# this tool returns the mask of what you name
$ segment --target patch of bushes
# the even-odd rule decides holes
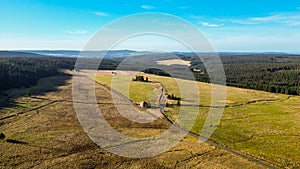
[[[148,77],[144,78],[144,76],[135,75],[137,76],[131,80],[136,81],[145,82],[149,82]]]
[[[0,139],[4,139],[5,137],[4,133],[0,132]]]
[[[180,101],[182,99],[179,97],[177,97],[173,94],[169,95],[166,97],[170,100],[176,100]]]

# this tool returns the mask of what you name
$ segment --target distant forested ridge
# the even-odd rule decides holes
[[[63,57],[54,57],[36,54],[30,53],[20,52],[0,51],[0,90],[5,90],[13,88],[25,87],[29,87],[35,85],[40,78],[52,76],[57,75],[60,73],[57,69],[66,69],[73,70],[76,62],[77,58]],[[120,61],[113,60],[107,59],[103,59],[100,65],[99,64],[99,69],[106,70],[112,70],[116,69]],[[94,58],[90,58],[91,62],[95,62],[98,61]],[[86,65],[85,69],[89,69],[89,65]]]
[[[244,55],[220,56],[222,61],[226,76],[227,85],[232,86],[243,88],[253,89],[266,91],[275,93],[279,93],[295,95],[300,95],[300,56],[295,55],[261,54],[254,54],[252,55]],[[205,69],[202,63],[198,58],[194,57],[190,57],[186,60],[191,60],[192,65],[190,67],[194,72],[194,76],[198,81],[209,82],[209,78]],[[195,71],[193,70],[201,70],[199,71]]]

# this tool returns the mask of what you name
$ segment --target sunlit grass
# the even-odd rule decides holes
[[[294,96],[290,97],[287,95],[270,93],[261,91],[243,89],[231,87],[227,87],[227,97],[225,103],[226,107],[224,112],[223,117],[211,139],[240,151],[274,162],[286,167],[299,167],[300,148],[299,144],[300,140],[300,96]],[[211,85],[206,83],[196,82],[200,90],[195,92],[199,92],[200,96],[200,107],[198,111],[198,116],[192,129],[193,132],[201,133],[202,127],[205,121],[209,108],[201,106],[210,106],[211,96]],[[168,93],[180,96],[180,90],[175,79],[168,77],[164,77],[151,75],[147,75],[151,80],[160,82],[165,85]],[[147,93],[150,89],[147,83],[136,82],[130,85],[131,92],[129,96],[135,100],[141,100],[138,98],[144,98],[148,97]],[[179,107],[175,106],[166,110],[166,114],[174,121],[178,118]],[[109,82],[109,77],[97,77],[96,79],[105,83]],[[185,123],[189,120],[185,118]],[[142,92],[133,92],[140,90]]]
[[[99,76],[95,77],[95,80],[104,84],[108,86],[112,87],[119,92],[126,96],[132,100],[137,103],[139,103],[142,101],[150,102],[149,101],[149,97],[151,93],[154,89],[154,85],[151,83],[147,82],[131,81],[132,77],[133,76],[112,76],[102,75],[104,76]]]

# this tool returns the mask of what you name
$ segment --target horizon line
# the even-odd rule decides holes
[[[140,52],[144,52],[163,53],[167,53],[169,52],[174,53],[178,52],[185,53],[194,53],[194,51],[188,51],[174,50],[165,52],[157,51],[146,50],[128,49],[113,49],[107,50],[103,49],[95,50],[88,50],[70,49],[7,49],[0,49],[0,51],[69,51],[84,52],[84,51],[88,52],[92,52],[109,51],[129,51]],[[217,51],[213,52],[209,51],[205,52],[206,51],[201,51],[197,52],[196,50],[196,53],[276,53],[295,54],[300,54],[300,50],[299,52],[293,51],[295,52],[285,51]]]

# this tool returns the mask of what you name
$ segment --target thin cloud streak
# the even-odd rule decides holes
[[[104,12],[96,11],[93,13],[98,16],[102,16],[106,17],[110,15],[109,14]]]
[[[77,29],[73,31],[67,31],[68,34],[77,35],[81,35],[86,34],[89,32],[86,30],[79,30]]]
[[[155,9],[155,7],[154,6],[146,5],[142,5],[141,8],[146,9]]]
[[[258,21],[248,20],[250,19],[243,19],[245,20],[241,19],[223,19],[224,22],[228,21],[229,22],[239,24],[245,25],[249,25],[258,24]]]
[[[216,20],[224,22],[229,22],[237,24],[243,24],[247,25],[256,24],[269,24],[267,23],[276,24],[283,24],[289,26],[295,26],[300,25],[299,20],[300,22],[300,13],[280,13],[276,14],[267,16],[260,17],[256,17],[241,19],[232,18],[222,19],[216,19]]]
[[[282,17],[279,15],[272,15],[270,16],[263,17],[259,17],[249,18],[248,20],[260,22],[265,22],[276,21],[280,19]]]
[[[211,27],[219,27],[223,25],[221,24],[216,24],[205,22],[199,22],[202,26]]]

